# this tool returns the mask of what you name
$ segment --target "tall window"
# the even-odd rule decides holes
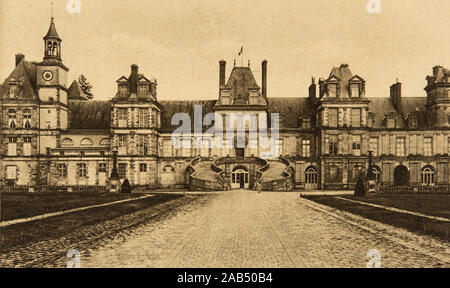
[[[311,140],[309,139],[302,139],[302,157],[311,157]]]
[[[450,136],[448,139],[448,145],[447,143],[448,149],[448,153],[450,156]]]
[[[328,87],[328,93],[329,97],[334,98],[338,97],[337,96],[337,85],[335,84],[330,84],[326,87]]]
[[[31,127],[31,116],[32,118],[31,111],[29,109],[25,109],[23,112],[23,127],[26,129],[30,129]]]
[[[397,137],[396,140],[396,152],[397,156],[401,157],[405,156],[405,138],[403,137]]]
[[[31,144],[32,140],[32,138],[30,137],[24,137],[23,140],[24,144],[23,145],[23,152],[24,156],[31,156],[32,148]]]
[[[352,109],[351,112],[352,113],[351,118],[352,127],[361,127],[361,109],[357,108],[358,109]]]
[[[126,154],[127,154],[127,135],[125,134],[121,134],[119,135],[118,136],[118,144],[119,154],[123,155]]]
[[[118,171],[120,178],[126,178],[127,170],[127,164],[125,163],[119,163],[118,167]]]
[[[13,85],[15,84],[11,85],[10,84],[9,91],[9,98],[15,98],[16,96],[17,85]]]
[[[122,128],[127,126],[127,116],[128,112],[126,108],[119,108],[118,111],[118,122],[119,120],[118,126]]]
[[[16,156],[17,154],[17,138],[15,137],[9,137],[8,140],[8,156]]]
[[[141,163],[140,166],[140,172],[147,172],[147,164],[143,163]]]
[[[8,180],[16,180],[17,178],[17,166],[7,166],[6,171],[6,176]]]
[[[432,138],[430,137],[425,137],[424,140],[424,156],[432,156],[433,153],[432,148]]]
[[[330,108],[329,111],[329,126],[332,127],[337,127],[338,125],[338,109],[334,108]]]
[[[147,155],[148,148],[147,145],[147,135],[138,135],[137,138],[137,149],[138,155]]]
[[[352,138],[352,147],[353,155],[356,156],[360,156],[361,154],[361,136],[359,135],[353,135]]]
[[[395,128],[396,124],[396,120],[393,118],[388,118],[386,121],[386,128]]]
[[[421,183],[427,185],[434,184],[434,168],[430,166],[427,166],[423,168],[421,174]]]
[[[353,84],[352,86],[351,84],[351,97],[357,97],[361,96],[359,94],[359,85],[357,85]]]
[[[374,152],[371,154],[374,156],[378,156],[378,138],[370,138],[370,144],[369,142],[370,146],[370,151]]]
[[[87,178],[88,173],[87,169],[87,165],[84,163],[78,163],[77,166],[77,176],[80,178]]]
[[[65,178],[69,175],[68,174],[67,164],[64,164],[62,163],[57,165],[57,173],[60,178]]]
[[[330,135],[329,138],[328,150],[328,154],[332,156],[336,156],[338,153],[338,136],[336,135]]]
[[[148,109],[139,109],[139,127],[142,128],[146,128],[148,127],[149,117],[148,113]]]
[[[16,110],[12,109],[9,109],[8,112],[8,127],[13,129],[16,128]]]

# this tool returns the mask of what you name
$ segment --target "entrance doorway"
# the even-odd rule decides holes
[[[247,170],[243,168],[237,168],[232,172],[231,179],[231,188],[234,189],[248,189],[249,187],[249,174]]]
[[[402,165],[398,165],[394,170],[394,185],[397,186],[405,186],[409,184],[409,177],[410,177],[408,169],[404,166]]]

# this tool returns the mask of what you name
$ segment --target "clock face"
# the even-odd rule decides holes
[[[42,75],[42,76],[45,81],[49,81],[53,79],[53,72],[46,70],[48,71],[44,71]]]

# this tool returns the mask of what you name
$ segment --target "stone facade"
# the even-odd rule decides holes
[[[168,101],[157,97],[157,80],[141,74],[137,65],[132,65],[130,76],[117,79],[117,92],[110,101],[94,101],[86,99],[75,80],[68,89],[67,75],[68,69],[62,62],[60,40],[53,18],[45,40],[45,55],[42,62],[28,62],[22,54],[16,55],[16,67],[0,87],[0,178],[2,185],[17,186],[106,186],[112,171],[112,154],[117,153],[117,167],[121,180],[128,179],[132,185],[150,188],[184,188],[194,181],[216,187],[229,187],[220,181],[229,181],[232,188],[239,184],[251,188],[260,180],[266,188],[277,190],[304,189],[344,189],[353,188],[359,177],[367,172],[369,150],[373,152],[374,171],[379,185],[422,185],[427,186],[448,185],[450,181],[450,125],[449,70],[437,65],[428,77],[425,89],[428,97],[401,97],[401,83],[393,83],[390,97],[366,97],[365,79],[352,73],[346,64],[333,68],[328,78],[320,78],[317,85],[313,77],[308,97],[280,98],[267,96],[267,61],[262,62],[261,88],[257,82],[250,67],[234,67],[226,81],[226,61],[219,61],[219,96],[217,101]],[[270,151],[262,149],[260,141],[249,138],[249,132],[256,131],[265,120],[268,125],[274,120],[272,113],[279,113],[279,137]],[[237,142],[238,137],[221,140],[225,147],[212,146],[217,136],[211,128],[213,121],[216,128],[219,119],[223,119],[222,128],[243,131],[244,147],[226,146]],[[182,113],[190,126],[189,133],[184,135],[182,147],[174,146],[172,136],[182,122],[172,124],[175,113]],[[246,117],[257,114],[258,127],[252,127],[250,122],[242,127],[225,125],[230,117]],[[195,109],[200,109],[201,119],[195,119]],[[198,131],[195,121],[205,119]],[[269,158],[267,164],[259,158]],[[275,132],[269,126],[268,134]]]

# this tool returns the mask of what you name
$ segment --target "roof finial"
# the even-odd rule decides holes
[[[248,67],[250,67],[250,60],[248,60]]]
[[[236,59],[234,59],[234,67],[236,67]]]
[[[54,19],[54,5],[53,1],[51,2],[52,14],[51,13],[52,17],[50,18]]]

